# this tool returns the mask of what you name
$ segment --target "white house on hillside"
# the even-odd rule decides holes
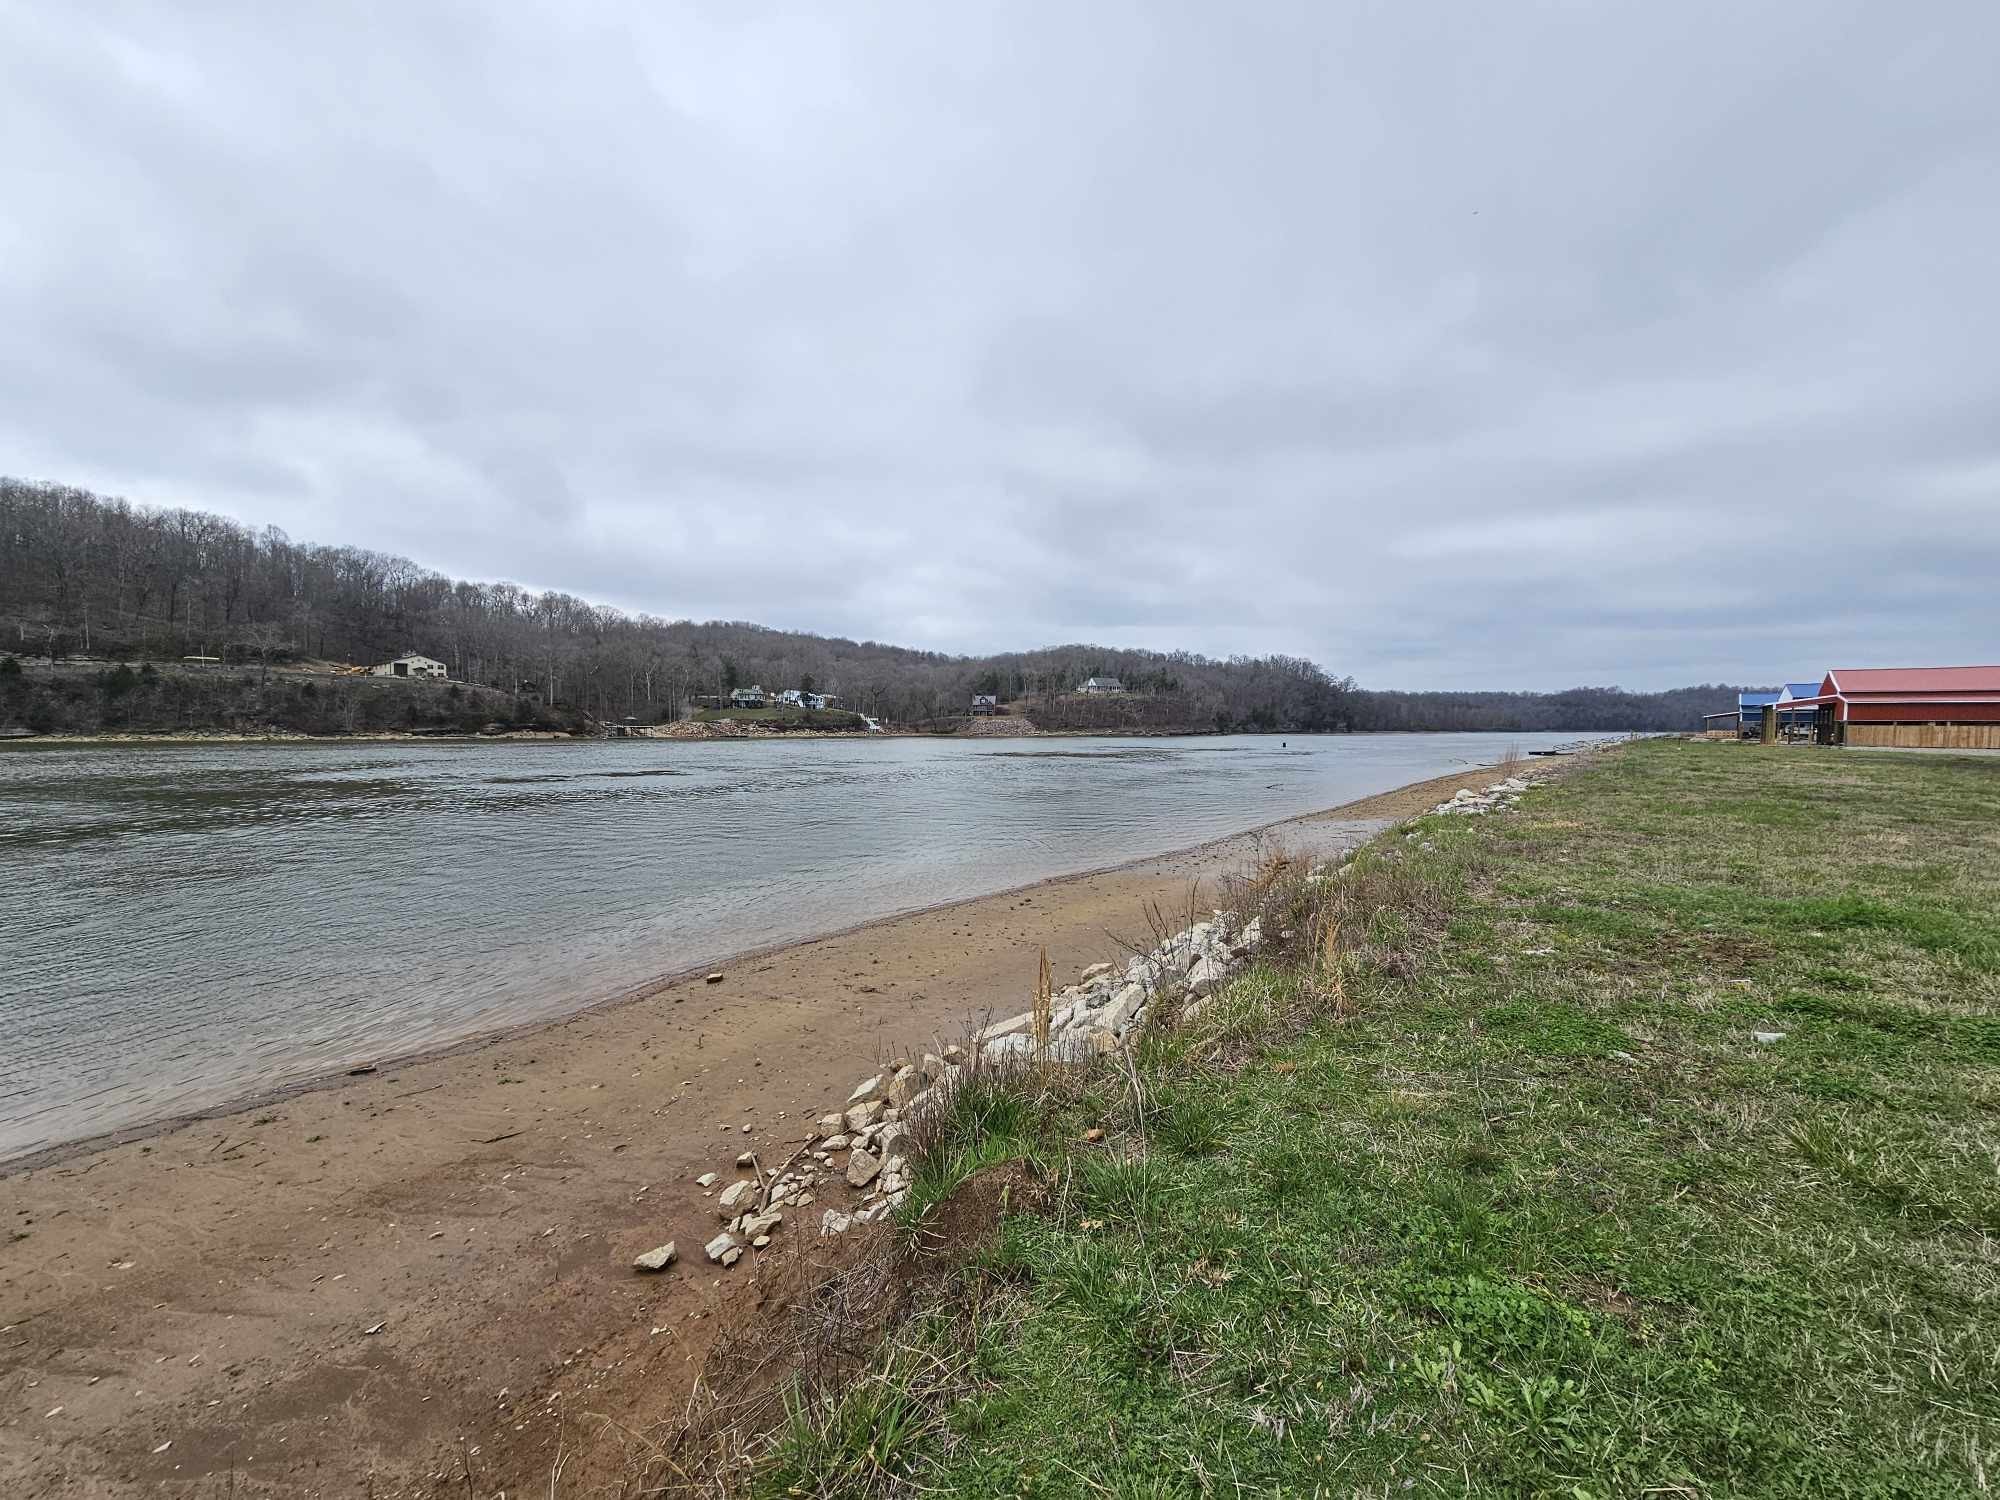
[[[449,677],[448,669],[444,663],[415,653],[408,653],[391,661],[371,667],[369,675],[384,677],[415,678],[443,680]]]
[[[1114,677],[1098,677],[1094,676],[1084,682],[1078,691],[1086,695],[1098,695],[1121,694],[1126,690],[1120,680]]]

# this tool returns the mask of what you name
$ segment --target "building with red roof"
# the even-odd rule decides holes
[[[1814,710],[1815,737],[1822,743],[1920,748],[2000,748],[2000,665],[1983,666],[1841,669],[1827,672],[1815,697],[1790,699],[1787,708]]]

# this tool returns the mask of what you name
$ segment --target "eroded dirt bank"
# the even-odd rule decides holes
[[[0,1493],[25,1496],[236,1495],[377,1497],[464,1493],[468,1467],[483,1497],[517,1478],[492,1471],[534,1452],[565,1398],[598,1388],[612,1404],[649,1384],[670,1389],[699,1355],[719,1288],[757,1274],[753,1260],[720,1274],[699,1255],[717,1217],[692,1180],[750,1148],[778,1160],[873,1062],[959,1031],[969,1018],[1025,1008],[1043,943],[1062,979],[1144,937],[1146,904],[1185,907],[1192,882],[1208,900],[1255,847],[1248,838],[899,918],[727,966],[722,983],[678,982],[631,1001],[459,1052],[0,1178]],[[1461,772],[1280,826],[1272,835],[1301,850],[1341,848],[1479,778]],[[671,1238],[682,1262],[662,1277],[635,1276],[631,1257]]]

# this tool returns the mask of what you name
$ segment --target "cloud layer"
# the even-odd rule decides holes
[[[1993,251],[2000,225],[2000,10],[1987,3],[1481,7],[1135,4],[55,6],[0,0],[0,470],[199,507],[665,615],[743,619],[948,649],[992,650],[1063,640],[1307,655],[1378,686],[1544,686],[1792,679],[1833,665],[2000,659],[2000,283]]]

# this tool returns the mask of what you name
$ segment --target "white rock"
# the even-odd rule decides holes
[[[705,1245],[705,1252],[710,1260],[725,1266],[733,1265],[742,1253],[742,1247],[733,1235],[725,1232],[718,1235]]]
[[[1090,1060],[1098,1054],[1097,1046],[1092,1040],[1092,1032],[1098,1035],[1105,1034],[1092,1028],[1092,1031],[1072,1030],[1052,1039],[1046,1055],[1053,1061],[1065,1063],[1078,1063]]]
[[[979,1034],[981,1040],[988,1042],[998,1038],[1026,1031],[1032,1027],[1034,1013],[1026,1012],[988,1027]]]
[[[1082,981],[1087,982],[1112,973],[1114,966],[1108,962],[1099,962],[1086,967],[1079,976]]]
[[[783,1222],[783,1214],[774,1210],[748,1217],[741,1227],[741,1233],[752,1238],[766,1236]]]
[[[850,1143],[850,1137],[844,1133],[832,1135],[822,1142],[822,1150],[828,1152],[848,1149]]]
[[[720,1208],[733,1214],[755,1202],[759,1192],[758,1184],[748,1179],[734,1182],[719,1195],[718,1204]]]
[[[859,1133],[872,1125],[882,1113],[884,1107],[880,1101],[871,1101],[850,1107],[844,1115],[845,1123],[850,1133]]]
[[[849,1106],[868,1102],[881,1096],[883,1086],[883,1078],[879,1074],[864,1081],[855,1088],[848,1101]]]
[[[931,1081],[928,1074],[916,1067],[905,1067],[898,1072],[887,1088],[884,1096],[889,1106],[900,1109],[905,1107],[928,1087]]]
[[[1218,962],[1213,956],[1204,956],[1190,969],[1187,981],[1189,994],[1198,998],[1211,994],[1227,980],[1229,971],[1225,963]]]
[[[818,1128],[821,1133],[832,1133],[843,1129],[843,1115],[839,1113],[831,1113],[820,1117],[818,1124]]]
[[[855,1221],[853,1216],[830,1208],[823,1213],[821,1224],[821,1236],[844,1233],[851,1229]]]
[[[1781,1031],[1765,1031],[1760,1030],[1752,1032],[1753,1040],[1762,1045],[1773,1045],[1785,1039],[1789,1034]]]
[[[677,1258],[677,1246],[673,1241],[643,1253],[635,1258],[633,1265],[634,1269],[646,1272],[657,1272],[663,1270]]]
[[[877,1176],[881,1169],[881,1159],[864,1149],[857,1149],[850,1155],[845,1178],[851,1186],[858,1188],[864,1187]]]
[[[1122,1031],[1131,1021],[1136,1013],[1144,1007],[1147,997],[1147,989],[1143,984],[1134,983],[1126,985],[1107,1006],[1093,1017],[1093,1025],[1115,1032]]]
[[[1010,1034],[987,1041],[983,1052],[987,1060],[995,1063],[1032,1057],[1034,1050],[1034,1043],[1031,1037],[1019,1034]]]
[[[695,1179],[697,1185],[704,1189],[711,1188],[718,1179],[718,1172],[709,1172],[703,1174]]]

